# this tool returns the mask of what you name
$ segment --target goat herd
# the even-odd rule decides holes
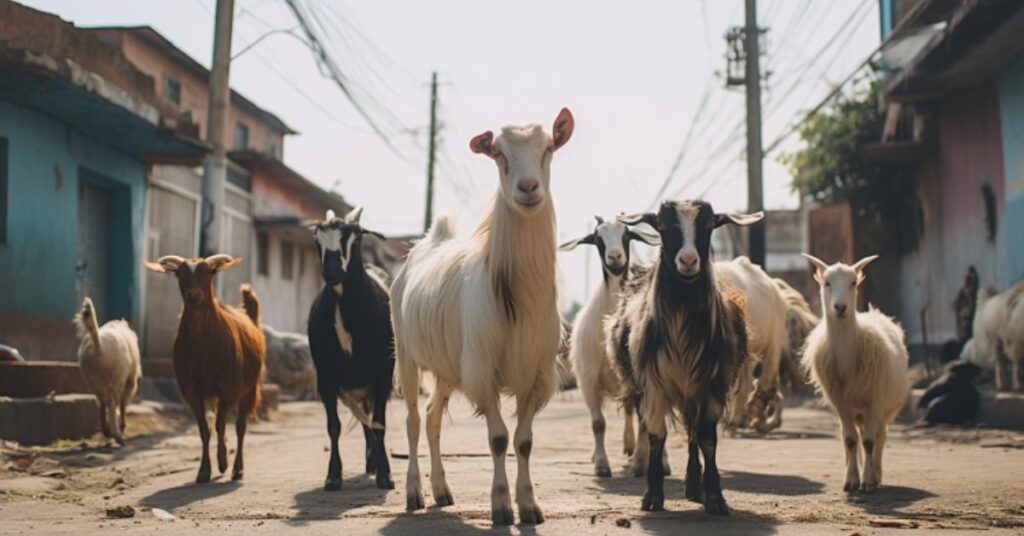
[[[872,491],[880,485],[886,429],[908,396],[907,357],[902,329],[879,311],[856,312],[857,292],[873,255],[852,265],[829,265],[810,255],[826,320],[819,323],[799,294],[745,259],[714,263],[710,251],[711,230],[724,225],[751,226],[764,214],[716,213],[706,201],[665,201],[658,212],[620,215],[613,221],[600,220],[592,233],[562,245],[564,251],[586,243],[599,249],[605,282],[576,318],[568,348],[593,423],[595,472],[603,478],[612,475],[604,445],[603,397],[616,397],[627,413],[623,450],[633,456],[634,475],[646,475],[647,489],[641,503],[644,510],[663,510],[667,420],[680,420],[689,437],[684,494],[712,514],[727,515],[716,458],[718,421],[767,431],[780,424],[782,408],[779,381],[781,356],[803,352],[804,365],[839,417],[847,465],[845,491]],[[406,501],[409,511],[424,508],[418,449],[421,427],[418,395],[423,371],[435,379],[426,412],[430,488],[437,506],[454,504],[440,453],[440,425],[452,392],[460,390],[485,419],[493,468],[490,517],[497,526],[515,522],[505,462],[511,436],[500,412],[500,396],[515,395],[517,423],[511,439],[517,465],[515,499],[521,523],[545,521],[533,491],[530,469],[534,417],[556,391],[556,357],[565,332],[557,305],[555,212],[549,189],[551,160],[574,133],[574,116],[563,108],[549,133],[537,125],[504,128],[496,137],[490,130],[471,139],[470,149],[495,161],[500,180],[491,210],[471,235],[457,238],[452,221],[442,217],[412,249],[389,287],[384,275],[362,261],[361,237],[379,234],[360,226],[361,209],[311,224],[325,285],[308,314],[308,335],[331,443],[325,490],[342,488],[338,399],[361,421],[366,441],[366,473],[374,473],[379,489],[395,488],[384,443],[386,409],[397,359],[399,386],[407,407],[408,465]],[[221,253],[204,259],[166,256],[144,267],[177,277],[184,304],[174,343],[174,366],[180,392],[195,414],[203,445],[197,483],[210,480],[208,405],[216,412],[218,470],[226,471],[225,421],[230,410],[237,409],[237,444],[232,479],[243,477],[243,443],[247,419],[259,402],[264,350],[257,297],[248,285],[241,286],[243,308],[226,307],[215,298],[214,275],[241,261]],[[103,430],[123,443],[124,405],[137,390],[139,358],[134,333],[120,320],[98,327],[88,299],[78,317],[83,370],[101,370],[94,379],[105,416]],[[651,266],[630,265],[630,243],[637,240],[661,249]],[[638,413],[638,440],[633,433],[632,413]],[[108,364],[86,366],[96,358]]]

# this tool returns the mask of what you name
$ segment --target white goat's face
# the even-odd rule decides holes
[[[620,275],[628,267],[629,255],[629,248],[626,237],[627,225],[617,221],[600,223],[594,231],[596,239],[595,243],[601,256],[602,262],[606,270],[615,275]]]
[[[863,270],[869,263],[878,258],[877,255],[867,257],[850,266],[843,263],[837,263],[830,266],[813,256],[804,254],[805,258],[812,262],[816,269],[814,277],[820,286],[821,301],[823,313],[833,318],[844,319],[855,314],[858,296],[859,287],[866,277]]]
[[[553,153],[568,141],[573,129],[574,121],[568,109],[563,109],[554,124],[553,135],[546,133],[540,125],[516,126],[505,127],[496,139],[490,130],[475,137],[470,142],[471,151],[492,157],[499,169],[501,196],[512,209],[524,215],[533,215],[548,201],[550,184],[550,165]]]

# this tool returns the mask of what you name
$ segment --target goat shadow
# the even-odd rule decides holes
[[[407,512],[394,518],[386,525],[380,529],[379,534],[386,536],[405,536],[423,531],[425,524],[429,519],[430,533],[453,535],[469,534],[473,535],[486,534],[508,535],[512,533],[512,526],[492,526],[489,516],[489,512],[480,513],[482,520],[479,525],[470,522],[471,514],[447,511],[435,506],[427,509],[426,513],[411,513]],[[518,524],[514,526],[518,533],[524,535],[537,535],[538,526]]]
[[[295,495],[292,507],[296,514],[288,521],[289,525],[305,525],[309,522],[340,519],[347,511],[366,506],[384,504],[388,493],[395,490],[381,490],[376,487],[374,475],[361,474],[356,476],[349,475],[343,476],[343,482],[342,489],[338,491],[327,491],[323,490],[322,484],[310,490],[300,492]]]
[[[721,470],[722,486],[727,498],[730,491],[760,494],[788,496],[799,496],[821,494],[825,489],[825,484],[796,475],[783,475]],[[595,482],[604,492],[637,497],[638,504],[646,488],[646,479],[642,477],[632,477],[631,466],[626,466],[620,473],[610,478],[595,478]],[[685,494],[684,476],[676,476],[679,470],[685,471],[685,467],[679,468],[674,463],[672,476],[666,478],[665,483],[666,498],[682,498]]]
[[[152,508],[160,508],[172,513],[177,509],[198,502],[221,496],[240,489],[242,485],[241,481],[230,480],[229,473],[214,477],[209,483],[201,484],[190,483],[158,491],[140,500],[141,505]]]
[[[647,513],[633,521],[644,533],[655,534],[674,535],[691,533],[700,534],[720,534],[750,536],[770,535],[777,532],[776,520],[766,516],[731,508],[729,516],[713,516],[706,513],[701,506],[693,503],[693,509]]]
[[[922,489],[902,486],[889,486],[884,484],[877,491],[868,494],[864,493],[851,494],[847,496],[847,503],[859,508],[872,515],[879,516],[890,516],[914,519],[918,518],[931,519],[935,514],[921,514],[904,512],[900,510],[922,500],[935,497],[934,493]]]

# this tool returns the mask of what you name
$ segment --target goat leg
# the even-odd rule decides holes
[[[375,393],[375,397],[373,405],[373,412],[374,422],[380,424],[382,428],[373,430],[374,442],[371,451],[371,455],[374,460],[375,468],[376,486],[380,489],[394,489],[395,485],[391,477],[391,473],[389,461],[384,439],[385,429],[386,424],[385,419],[387,400],[386,395],[379,395]]]
[[[698,426],[698,437],[700,449],[703,456],[705,465],[703,479],[705,512],[714,515],[728,515],[729,511],[721,489],[720,475],[717,466],[716,456],[717,444],[717,417],[709,415],[706,408]]]
[[[342,465],[338,445],[341,429],[341,423],[337,413],[338,394],[336,390],[322,390],[320,394],[327,418],[327,426],[331,447],[328,471],[324,487],[325,491],[336,491],[342,489]]]
[[[210,431],[205,412],[205,402],[201,400],[190,400],[190,406],[193,411],[199,429],[202,446],[201,459],[200,467],[196,479],[196,483],[206,483],[210,481],[211,471],[211,464],[209,456],[209,449]]]

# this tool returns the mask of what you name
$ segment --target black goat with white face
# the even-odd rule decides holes
[[[737,292],[720,286],[715,279],[710,247],[712,229],[725,224],[749,225],[760,220],[764,214],[715,213],[710,204],[702,201],[668,202],[662,204],[658,213],[644,213],[619,217],[619,221],[628,224],[648,223],[657,230],[661,239],[661,252],[652,270],[628,286],[615,312],[607,322],[607,353],[615,357],[621,377],[638,406],[643,425],[648,428],[650,449],[646,492],[641,505],[644,510],[664,509],[664,477],[663,456],[666,434],[666,417],[678,413],[688,433],[689,455],[686,477],[686,498],[704,503],[707,513],[725,515],[728,509],[722,493],[716,459],[717,424],[724,411],[727,395],[747,354],[745,299]],[[702,476],[700,454],[706,466]]]
[[[325,490],[337,490],[341,488],[342,465],[338,448],[341,424],[337,414],[337,404],[339,397],[363,425],[366,447],[366,473],[376,473],[376,485],[382,489],[393,489],[388,458],[384,446],[385,411],[392,387],[392,378],[395,361],[388,289],[378,278],[367,271],[363,264],[360,241],[365,233],[385,238],[380,234],[363,228],[360,224],[361,208],[357,208],[341,219],[329,210],[324,220],[312,225],[317,249],[321,260],[321,273],[325,286],[313,304],[309,315],[308,332],[311,353],[317,373],[317,387],[327,415],[327,427],[331,442],[331,452]]]

